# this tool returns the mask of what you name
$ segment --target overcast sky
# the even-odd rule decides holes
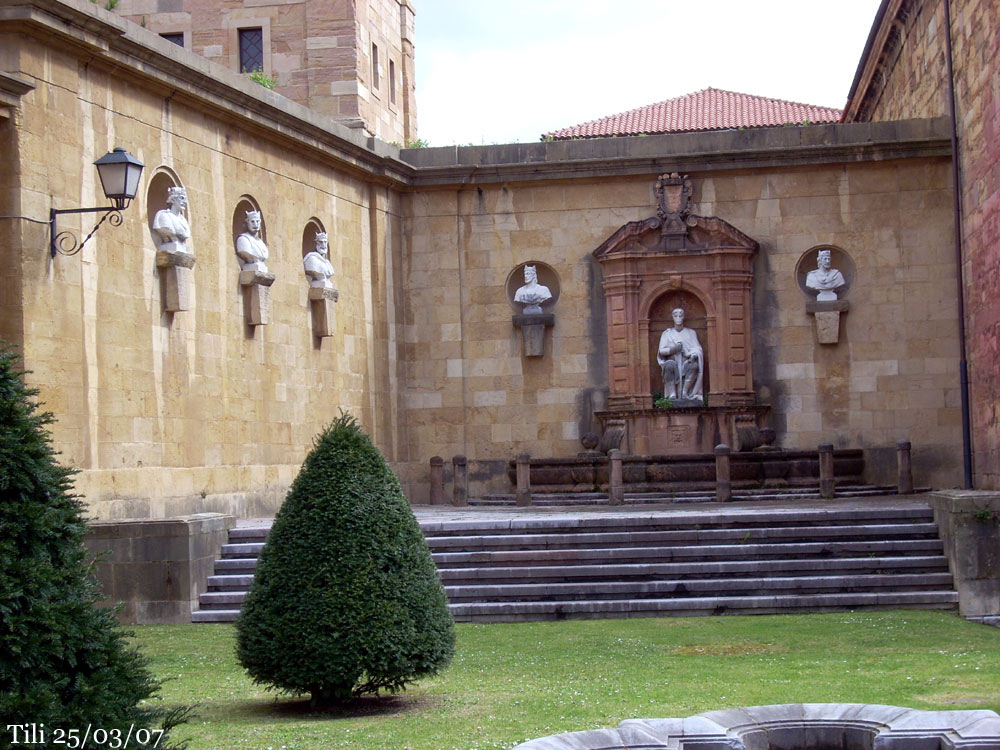
[[[563,0],[416,0],[416,81],[419,136],[433,146],[537,141],[542,133],[710,87],[842,109],[880,0]]]

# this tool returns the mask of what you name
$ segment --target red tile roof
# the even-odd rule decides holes
[[[841,110],[709,88],[690,94],[543,134],[542,138],[559,140],[633,135],[779,126],[791,123],[826,123],[839,122]]]

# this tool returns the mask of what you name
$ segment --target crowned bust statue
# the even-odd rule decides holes
[[[817,254],[817,268],[807,274],[805,284],[808,289],[818,292],[817,301],[832,301],[838,298],[837,291],[847,284],[841,271],[831,268],[831,251],[827,249],[820,249]]]
[[[170,252],[190,252],[188,245],[191,235],[189,223],[185,215],[187,204],[187,196],[185,187],[172,186],[167,189],[167,202],[168,208],[158,211],[155,215],[152,225],[152,231],[157,242],[157,249]]]
[[[303,259],[304,270],[311,287],[316,287],[332,289],[333,285],[329,278],[334,274],[334,269],[328,258],[328,235],[324,232],[316,232],[314,249],[305,255]]]
[[[243,271],[256,271],[262,273],[268,273],[266,263],[268,256],[268,249],[261,235],[261,212],[254,210],[246,211],[246,231],[238,236],[236,243],[236,252]]]
[[[523,313],[529,315],[542,313],[541,304],[553,298],[549,288],[538,283],[536,266],[531,265],[524,265],[524,272],[525,284],[516,290],[513,301],[524,304]]]

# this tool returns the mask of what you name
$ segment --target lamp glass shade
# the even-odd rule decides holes
[[[99,174],[104,192],[107,198],[115,202],[116,206],[120,207],[135,197],[144,164],[120,147],[116,147],[113,152],[107,154],[94,162]]]

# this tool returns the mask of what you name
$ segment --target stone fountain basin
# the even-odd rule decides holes
[[[981,750],[1000,750],[1000,715],[990,710],[927,711],[883,705],[819,703],[772,705],[713,711],[682,719],[636,719],[623,721],[617,729],[595,730],[568,733],[535,739],[518,745],[515,750],[708,750]]]

